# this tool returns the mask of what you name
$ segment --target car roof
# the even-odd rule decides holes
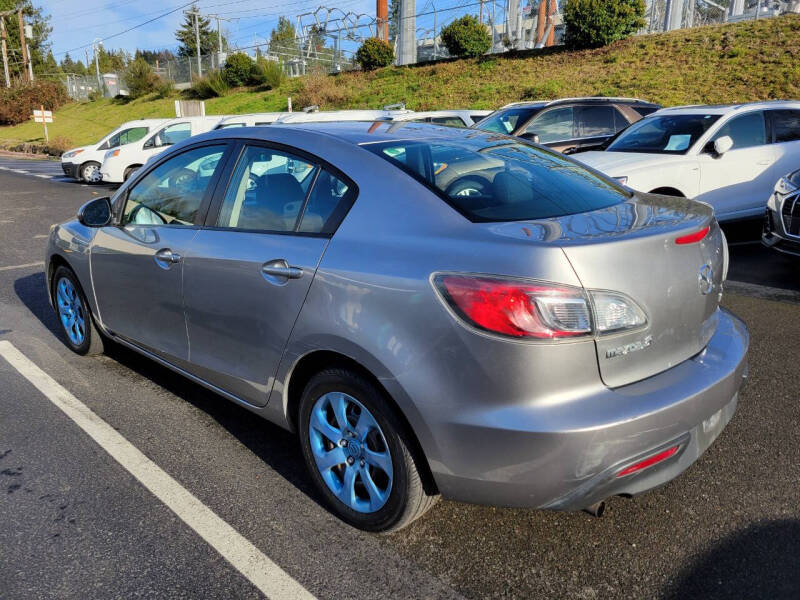
[[[663,108],[652,115],[677,114],[694,114],[701,112],[708,114],[717,114],[721,115],[740,111],[751,110],[785,108],[800,109],[800,101],[792,100],[775,100],[767,101],[733,104],[701,105],[689,105]]]
[[[246,121],[250,119],[264,118],[271,119],[277,119],[286,114],[291,114],[284,112],[265,112],[263,113],[251,113],[226,116],[221,119],[220,123],[229,123],[233,122]]]
[[[117,129],[125,127],[145,126],[161,124],[171,119],[167,118],[151,118],[149,119],[137,119],[125,122],[121,124]]]
[[[593,97],[576,97],[562,98],[554,100],[535,100],[516,102],[505,105],[497,110],[519,107],[541,107],[555,105],[563,103],[576,103],[585,102],[589,104],[602,104],[606,103],[629,104],[634,104],[652,106],[661,106],[659,105],[642,99],[625,97],[615,97],[595,96]]]
[[[240,128],[216,130],[212,135],[206,133],[204,137],[214,137],[262,139],[268,140],[275,131],[287,132],[300,130],[330,137],[355,145],[397,141],[436,141],[472,139],[486,136],[487,142],[496,141],[500,138],[507,138],[509,142],[520,143],[519,139],[474,129],[450,127],[429,123],[410,121],[384,121],[350,121],[328,122],[276,123],[267,127]]]

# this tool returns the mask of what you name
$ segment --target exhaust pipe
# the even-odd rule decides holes
[[[583,509],[584,511],[593,516],[598,517],[602,517],[605,511],[606,505],[605,501],[600,501]]]

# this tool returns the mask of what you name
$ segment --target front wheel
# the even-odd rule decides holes
[[[100,166],[97,162],[87,162],[82,165],[80,173],[82,179],[88,183],[98,183],[101,181]]]
[[[359,374],[345,369],[328,369],[314,376],[306,386],[301,401],[298,426],[304,457],[314,482],[334,513],[353,526],[366,531],[383,532],[398,530],[424,514],[437,500],[439,496],[426,493],[403,426],[379,389]]]
[[[101,335],[94,325],[88,305],[75,275],[69,268],[62,266],[57,269],[53,278],[53,294],[54,302],[62,329],[65,335],[67,346],[77,354],[86,355],[101,354],[104,348]]]

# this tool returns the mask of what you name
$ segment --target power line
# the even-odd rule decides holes
[[[159,15],[159,16],[150,19],[122,31],[103,38],[103,42],[115,38],[127,33],[176,12],[194,3],[194,0],[186,3]],[[56,53],[60,55],[77,50],[83,49],[93,45],[94,42],[75,47],[68,50]]]

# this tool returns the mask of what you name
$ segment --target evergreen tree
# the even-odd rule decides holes
[[[280,16],[276,28],[272,30],[270,37],[270,51],[278,53],[294,53],[298,51],[297,37],[295,28],[288,18]]]
[[[393,44],[398,37],[400,25],[400,10],[401,0],[390,0],[388,12],[388,32],[390,44]]]
[[[34,7],[32,0],[0,0],[0,12],[5,11],[22,9],[25,24],[32,26],[33,34],[32,38],[26,38],[29,47],[32,64],[35,71],[40,71],[50,48],[49,36],[52,32],[52,28],[49,23],[50,16],[43,15],[41,8]],[[22,59],[19,28],[16,14],[5,17],[7,36],[7,46],[9,50],[9,69],[12,78],[24,77],[23,73],[24,67]]]
[[[48,50],[45,59],[40,63],[34,66],[34,72],[37,74],[41,74],[50,76],[63,74],[61,68],[55,59],[51,50]]]
[[[182,57],[192,57],[196,56],[196,39],[194,23],[195,16],[186,13],[184,20],[179,29],[175,32],[175,36],[179,43],[178,55]],[[198,23],[200,42],[200,54],[205,56],[217,51],[217,36],[216,32],[212,31],[210,20],[206,17],[201,15],[197,17]],[[191,10],[196,11],[197,7],[193,5]]]

